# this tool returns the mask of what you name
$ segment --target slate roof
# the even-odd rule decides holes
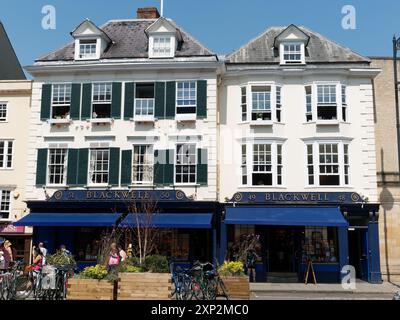
[[[110,38],[114,42],[105,50],[100,59],[121,59],[148,58],[148,38],[145,31],[148,27],[156,21],[152,19],[143,20],[137,19],[135,20],[113,20],[108,22],[101,28]],[[206,48],[190,35],[179,27],[177,27],[181,34],[183,39],[182,46],[176,52],[176,57],[196,57],[215,56],[215,54]],[[47,55],[36,60],[37,62],[56,61],[69,61],[74,60],[74,41],[61,48]]]
[[[26,79],[25,75],[20,64],[10,41],[7,35],[3,25],[0,20],[0,80],[22,80]]]
[[[302,26],[297,27],[311,38],[306,49],[306,63],[370,63],[369,59],[358,54],[343,46],[338,44],[315,32],[307,28]],[[288,27],[271,27],[261,35],[254,39],[247,44],[231,54],[227,56],[228,63],[279,63],[280,61],[278,49],[274,47],[275,38],[284,31]]]

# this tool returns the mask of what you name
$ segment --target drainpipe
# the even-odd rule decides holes
[[[399,95],[398,78],[397,53],[400,48],[400,38],[398,39],[394,35],[393,42],[393,61],[394,75],[395,97],[396,118],[397,138],[397,151],[399,170],[399,180],[400,178],[400,122],[399,101]]]

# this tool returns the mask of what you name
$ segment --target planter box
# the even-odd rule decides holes
[[[120,273],[119,276],[118,287],[117,300],[170,300],[171,296],[171,274],[143,273]]]
[[[69,279],[68,281],[67,300],[115,300],[115,283],[104,280],[80,279]]]
[[[250,288],[249,281],[248,277],[221,277],[222,280],[228,292],[229,299],[238,300],[249,300],[250,298]]]

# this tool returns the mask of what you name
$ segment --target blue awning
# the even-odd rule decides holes
[[[166,214],[160,214],[154,215],[149,219],[147,215],[141,214],[136,215],[130,214],[121,224],[125,226],[133,227],[137,225],[137,221],[143,221],[143,224],[151,225],[157,228],[174,229],[212,229],[212,213],[189,214],[191,213],[178,214],[172,213],[168,213]]]
[[[238,225],[262,225],[285,226],[297,226],[320,227],[347,227],[348,223],[338,207],[291,207],[286,207],[233,207],[226,208],[226,214],[225,223],[229,225],[235,224]]]
[[[26,216],[14,224],[16,226],[44,227],[112,227],[121,216],[121,214],[101,213],[88,214],[74,213],[31,213]]]

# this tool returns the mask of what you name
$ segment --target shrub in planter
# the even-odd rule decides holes
[[[227,293],[230,299],[242,299],[246,300],[250,299],[250,291],[249,278],[245,275],[244,271],[244,267],[243,263],[239,261],[240,262],[224,262],[224,264],[217,269],[225,286],[228,292]]]
[[[69,256],[64,254],[60,252],[58,252],[55,254],[46,256],[46,262],[48,265],[59,266],[75,266],[76,264],[75,260],[74,260],[73,256]]]
[[[103,265],[95,265],[97,266],[93,266],[85,268],[79,275],[78,278],[83,279],[91,279],[102,280],[106,278],[108,274],[107,268]]]
[[[144,272],[157,273],[169,273],[169,267],[167,258],[164,256],[156,255],[152,255],[154,256],[148,256],[144,262],[142,267]]]
[[[235,262],[231,262],[225,261],[223,265],[218,268],[218,272],[221,276],[230,277],[241,277],[245,276],[243,263],[239,261]]]

